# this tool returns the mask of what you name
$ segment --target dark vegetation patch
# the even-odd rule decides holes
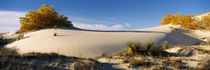
[[[56,53],[38,53],[34,52],[20,55],[16,50],[12,49],[5,48],[1,48],[0,51],[0,69],[3,70],[36,70],[57,70],[55,69],[62,70],[71,70],[69,69],[77,70],[82,68],[86,70],[99,70],[101,65],[100,64],[99,62],[93,59],[87,58],[81,58],[68,56],[60,55]]]

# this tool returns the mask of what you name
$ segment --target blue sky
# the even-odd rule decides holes
[[[161,18],[165,16],[166,14],[171,13],[176,14],[174,13],[191,14],[198,14],[207,13],[210,9],[210,0],[1,0],[0,5],[0,32],[13,31],[19,28],[19,21],[18,17],[25,16],[26,13],[30,10],[35,10],[41,6],[42,4],[53,5],[56,11],[66,16],[68,16],[70,21],[72,21],[75,26],[82,28],[89,29],[110,30],[134,29],[146,28],[150,27],[159,26],[159,22],[161,22]]]

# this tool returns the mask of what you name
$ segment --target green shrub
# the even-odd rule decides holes
[[[133,41],[128,41],[127,44],[127,46],[131,49],[133,53],[137,53],[139,51],[140,47],[140,43]]]
[[[152,50],[152,49],[154,46],[154,41],[150,40],[148,40],[144,42],[144,48],[147,50]]]

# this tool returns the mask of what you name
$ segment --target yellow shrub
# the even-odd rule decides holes
[[[20,17],[20,22],[21,26],[20,31],[25,32],[36,30],[44,28],[52,27],[53,28],[54,26],[58,26],[59,28],[59,26],[68,27],[73,27],[72,23],[70,22],[72,21],[68,21],[68,17],[67,17],[63,15],[61,15],[54,10],[53,7],[54,6],[47,6],[46,4],[42,4],[44,5],[37,10],[35,11],[29,11],[29,13],[25,15],[27,16],[25,17]]]
[[[210,17],[208,16],[204,16],[202,17],[202,21],[194,20],[192,20],[192,16],[193,17],[198,15],[190,15],[192,14],[188,15],[181,15],[181,13],[176,14],[172,15],[174,14],[168,14],[164,17],[162,18],[162,22],[159,23],[162,25],[170,24],[175,25],[181,25],[181,27],[182,27],[189,30],[210,30]]]

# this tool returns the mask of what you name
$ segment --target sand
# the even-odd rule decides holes
[[[193,45],[197,42],[201,41],[198,37],[194,37],[195,33],[181,29],[178,27],[176,31],[172,31],[169,27],[171,25],[164,25],[166,26],[161,26],[150,28],[132,30],[122,31],[110,31],[90,30],[69,29],[63,29],[59,28],[55,30],[56,29],[45,29],[32,32],[25,34],[24,39],[19,40],[7,45],[6,46],[6,47],[11,48],[17,48],[20,53],[37,52],[54,52],[68,56],[84,57],[93,58],[101,56],[102,54],[109,55],[110,55],[117,52],[118,51],[122,50],[123,48],[127,48],[126,43],[126,42],[131,40],[135,41],[139,41],[139,42],[147,40],[153,40],[156,42],[156,46],[164,41],[168,41],[169,43],[174,45],[177,44]],[[54,33],[57,33],[57,36],[53,36]]]

